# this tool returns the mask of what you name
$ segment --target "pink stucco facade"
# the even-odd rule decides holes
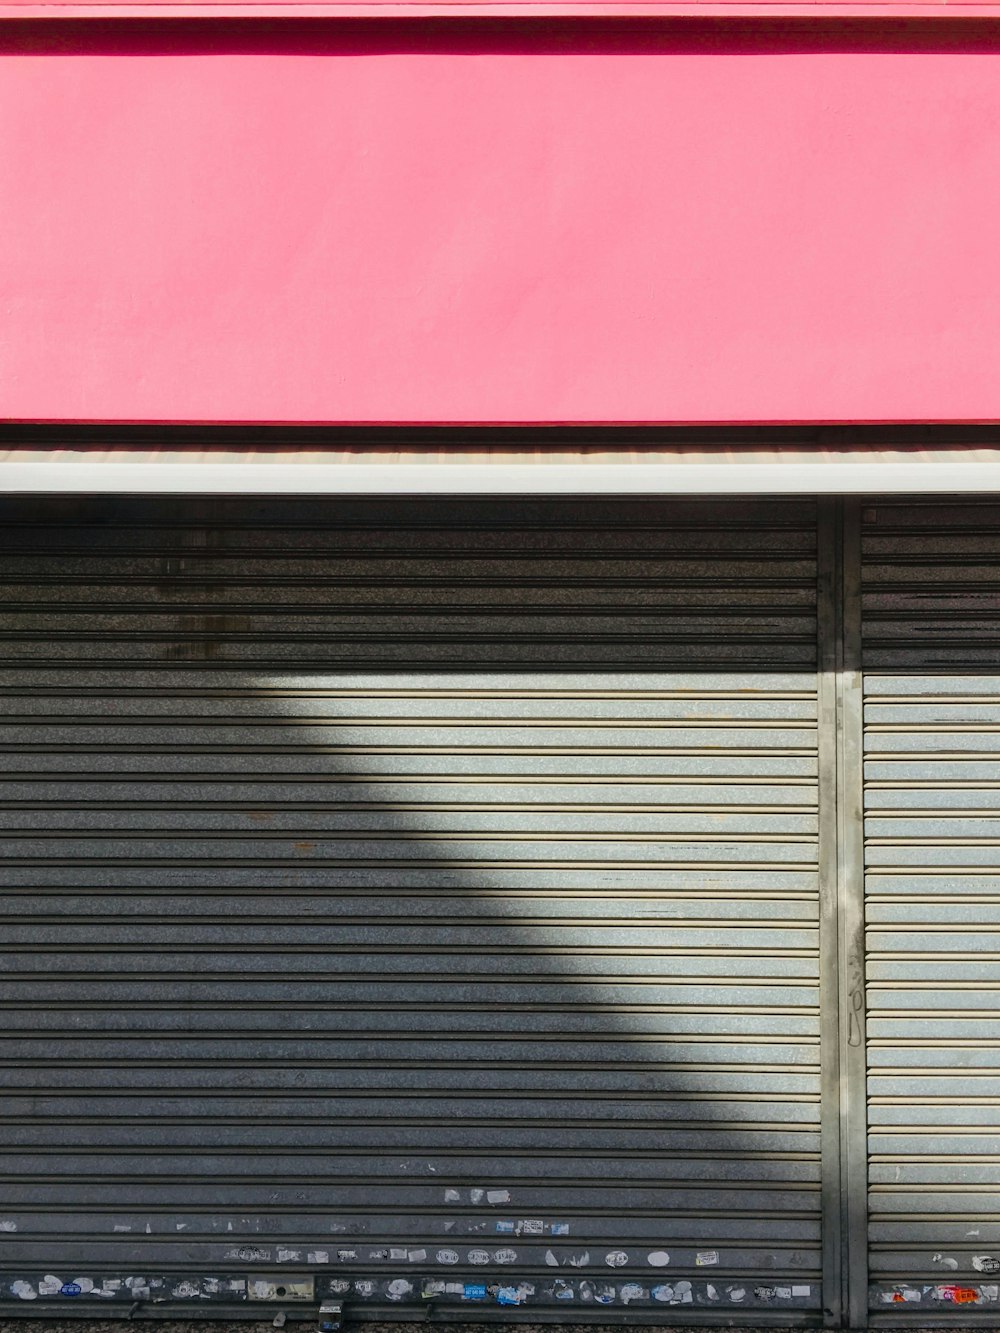
[[[1000,420],[1000,24],[975,20],[531,19],[5,21],[0,37],[0,417],[33,420],[386,423],[964,421]]]

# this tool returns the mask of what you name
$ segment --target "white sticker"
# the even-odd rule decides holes
[[[698,1252],[696,1255],[696,1266],[704,1266],[717,1265],[719,1262],[719,1255],[718,1251],[710,1251]]]
[[[670,1261],[670,1257],[669,1253],[663,1250],[659,1250],[648,1253],[647,1257],[647,1262],[653,1266],[660,1267],[669,1265]]]
[[[17,1280],[11,1284],[11,1292],[23,1300],[32,1300],[37,1299],[38,1294],[32,1284],[23,1280]]]
[[[457,1189],[449,1188],[444,1191],[444,1201],[447,1203],[456,1203],[461,1201],[460,1193]]]
[[[746,1289],[743,1287],[732,1286],[727,1289],[727,1294],[733,1303],[739,1303],[746,1299]]]
[[[427,1253],[426,1249],[417,1249],[409,1250],[407,1256],[409,1262],[425,1262],[427,1258]]]
[[[40,1295],[51,1295],[59,1292],[63,1284],[59,1278],[52,1275],[47,1275],[39,1281],[38,1290]]]
[[[932,1261],[952,1270],[957,1270],[958,1266],[958,1261],[954,1258],[950,1256],[946,1256],[940,1253],[934,1253]]]
[[[668,1284],[660,1284],[652,1288],[652,1296],[656,1301],[668,1303],[672,1301],[674,1294],[674,1287]]]
[[[366,1298],[373,1296],[375,1292],[375,1282],[369,1279],[359,1279],[354,1282],[354,1290],[357,1295]],[[334,1284],[330,1284],[332,1289]]]
[[[581,1268],[588,1266],[590,1262],[590,1252],[587,1250],[575,1253],[569,1256],[567,1261],[570,1266]]]
[[[791,1293],[793,1297],[809,1297],[811,1294],[811,1285],[793,1285],[791,1289]]]
[[[437,1251],[436,1258],[438,1263],[451,1265],[459,1263],[459,1253],[451,1249],[442,1249]]]
[[[278,1248],[276,1258],[278,1263],[285,1262],[297,1262],[301,1260],[301,1252],[297,1250]],[[352,1258],[356,1258],[355,1252],[350,1252]]]
[[[75,1277],[72,1284],[80,1287],[81,1293],[86,1293],[91,1292],[94,1288],[94,1282],[88,1277]]]
[[[517,1252],[512,1249],[500,1249],[494,1252],[493,1259],[497,1264],[504,1265],[516,1263],[517,1259]]]
[[[540,1219],[528,1219],[518,1222],[517,1227],[518,1232],[525,1235],[539,1235],[544,1234],[544,1222]]]
[[[646,1290],[640,1285],[636,1283],[624,1283],[620,1289],[620,1297],[623,1303],[627,1305],[633,1300],[645,1299],[648,1296]]]
[[[559,1260],[551,1249],[547,1249],[544,1256],[545,1265],[559,1267]]]
[[[511,1200],[510,1192],[506,1189],[495,1189],[486,1191],[486,1198],[488,1203],[493,1204],[509,1203]]]
[[[0,1232],[15,1232],[19,1229],[15,1221],[6,1219],[0,1219]]]
[[[312,1264],[326,1264],[330,1262],[329,1252],[322,1250],[308,1252],[307,1257],[307,1261]]]
[[[480,1188],[472,1188],[470,1191],[470,1202],[473,1204],[477,1204],[481,1203],[485,1195],[485,1191]]]
[[[468,1262],[473,1265],[485,1265],[490,1263],[491,1259],[490,1252],[483,1250],[470,1250],[467,1256]]]
[[[775,1289],[775,1294],[778,1299],[792,1299],[792,1290],[790,1287],[782,1286],[777,1286]]]
[[[389,1256],[391,1260],[398,1261],[406,1261],[409,1252],[406,1249],[394,1247],[389,1249]]]
[[[130,1224],[115,1224],[112,1230],[116,1233],[126,1233],[131,1232],[132,1228]]]
[[[629,1256],[627,1252],[621,1251],[611,1251],[605,1255],[605,1261],[607,1265],[615,1268],[627,1265],[629,1261]]]
[[[396,1301],[402,1300],[414,1290],[411,1282],[401,1278],[391,1280],[387,1285],[386,1290],[389,1299]]]

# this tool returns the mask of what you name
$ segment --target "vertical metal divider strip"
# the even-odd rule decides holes
[[[841,631],[842,627],[841,602],[842,503],[831,498],[817,501],[818,835],[819,904],[819,981],[821,1049],[821,1177],[823,1316],[826,1327],[842,1327],[846,1308],[845,1293],[843,1179],[841,1156],[840,988],[838,779],[840,762],[838,738],[838,683],[842,657]]]
[[[859,505],[855,501],[820,500],[817,526],[819,757],[820,985],[822,1051],[821,1116],[824,1283],[824,1315],[828,1324],[864,1328],[868,1318],[866,1059],[864,1025],[864,910],[861,634]]]
[[[841,1049],[841,1157],[847,1316],[850,1328],[864,1328],[868,1321],[868,1215],[867,1070],[865,987],[865,904],[863,752],[863,708],[860,501],[844,501],[841,534],[841,659],[838,672],[838,776],[837,809],[839,858],[838,877]]]

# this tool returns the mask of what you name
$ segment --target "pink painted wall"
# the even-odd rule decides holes
[[[0,38],[0,416],[29,419],[377,422],[1000,420],[1000,29],[971,21],[898,23],[420,21],[102,23],[6,22]]]

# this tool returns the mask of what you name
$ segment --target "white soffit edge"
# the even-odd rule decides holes
[[[80,449],[0,449],[0,493],[263,494],[828,494],[941,493],[1000,492],[1000,449],[755,451],[547,450],[415,451],[269,451]]]

